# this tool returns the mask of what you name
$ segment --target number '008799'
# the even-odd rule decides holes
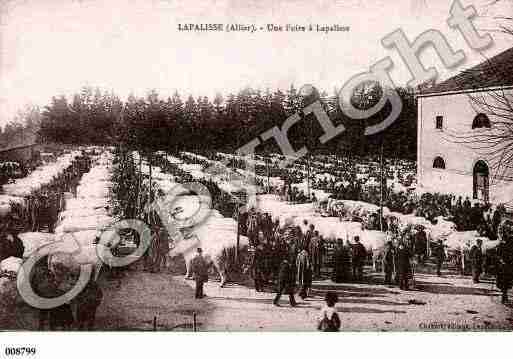
[[[36,354],[36,348],[34,347],[6,347],[4,352],[6,356],[31,356]]]

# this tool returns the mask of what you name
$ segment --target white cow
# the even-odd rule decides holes
[[[68,288],[72,288],[75,284],[75,282],[79,275],[82,265],[92,265],[92,274],[93,278],[97,277],[103,264],[97,252],[108,251],[109,249],[101,245],[78,246],[77,243],[73,243],[73,241],[63,241],[61,242],[56,242],[56,246],[52,249],[52,253],[48,255],[48,268],[56,277],[63,287]]]
[[[496,248],[501,241],[495,240],[491,240],[487,237],[481,237],[477,231],[463,231],[461,232],[455,232],[448,236],[444,243],[447,248],[448,253],[456,256],[461,258],[461,263],[463,272],[465,269],[465,261],[466,257],[470,252],[471,247],[476,244],[479,238],[482,242],[482,249],[485,254],[489,250]]]
[[[111,217],[107,215],[92,215],[94,216],[80,217],[67,217],[56,227],[55,231],[56,233],[73,232],[91,230],[102,229],[107,227],[111,225],[115,222],[115,218]]]
[[[24,250],[23,257],[28,258],[34,251],[43,246],[55,241],[55,235],[51,233],[33,232],[26,232],[18,234],[18,235],[24,246]]]
[[[387,234],[378,230],[366,230],[361,233],[360,237],[360,241],[366,249],[368,253],[372,253],[372,259],[373,267],[374,271],[377,271],[377,261],[382,258],[387,241]]]
[[[187,271],[186,278],[192,278],[190,263],[196,254],[198,248],[202,248],[205,259],[216,268],[221,278],[221,287],[225,285],[228,279],[227,260],[225,257],[226,250],[236,247],[237,236],[236,231],[206,226],[194,233],[190,238],[180,240],[175,247],[169,253],[170,257],[175,257],[181,255],[184,257]],[[240,249],[247,247],[249,242],[246,236],[240,236]]]

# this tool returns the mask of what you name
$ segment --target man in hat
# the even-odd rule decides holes
[[[361,281],[363,277],[363,268],[364,264],[367,254],[365,247],[360,242],[359,236],[355,236],[354,239],[355,244],[352,247],[352,253],[353,275],[353,279],[357,281]]]
[[[204,297],[203,286],[204,282],[208,281],[208,271],[209,267],[207,262],[204,258],[202,254],[202,248],[197,248],[197,255],[192,259],[191,264],[191,269],[196,286],[195,291],[195,298],[199,299]]]
[[[406,245],[402,242],[400,242],[398,247],[397,254],[397,269],[400,289],[405,290],[409,290],[409,279],[411,275],[410,253]]]
[[[441,277],[441,269],[442,265],[445,260],[445,251],[443,241],[440,239],[434,249],[433,253],[435,257],[436,261],[436,265],[437,275]]]
[[[481,273],[482,273],[483,260],[482,245],[482,240],[478,238],[475,245],[473,245],[470,251],[470,257],[472,269],[472,278],[474,283],[479,283]]]

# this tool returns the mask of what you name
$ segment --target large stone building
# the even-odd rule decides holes
[[[418,95],[418,167],[417,171],[419,192],[437,192],[453,194],[494,203],[504,202],[513,204],[513,107],[513,81],[513,47],[478,65],[455,76],[429,89]],[[509,143],[512,147],[506,148]],[[507,137],[508,127],[510,132]]]

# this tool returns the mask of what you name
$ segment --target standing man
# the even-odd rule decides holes
[[[334,249],[334,268],[332,274],[332,280],[336,283],[342,283],[346,278],[346,273],[350,272],[344,267],[347,254],[344,247],[342,239],[338,238],[336,245]]]
[[[501,290],[502,294],[502,304],[506,304],[508,300],[508,296],[507,291],[512,287],[513,281],[513,238],[503,238],[497,248],[498,271],[497,274],[497,287]]]
[[[415,236],[414,249],[415,254],[417,258],[418,263],[420,264],[424,264],[424,262],[426,255],[428,242],[427,240],[427,236],[425,231],[424,226],[419,226],[418,230]]]
[[[282,262],[280,266],[279,276],[278,281],[278,291],[276,296],[273,302],[275,306],[280,306],[279,303],[282,293],[285,293],[289,295],[289,300],[292,307],[296,306],[297,304],[294,297],[294,286],[295,282],[294,273],[293,269],[286,257]]]
[[[195,298],[199,299],[204,297],[203,286],[204,282],[208,281],[208,266],[207,262],[202,255],[202,249],[197,247],[197,255],[192,259],[191,268],[194,280],[196,285],[195,292]]]
[[[313,269],[313,276],[317,278],[320,276],[321,263],[320,258],[320,239],[319,232],[316,230],[310,242],[309,255],[310,253],[311,262]]]
[[[364,264],[367,254],[365,247],[361,244],[359,236],[355,236],[354,239],[355,243],[352,248],[352,253],[353,275],[353,279],[360,282],[363,278],[363,268]]]
[[[264,262],[265,260],[263,251],[264,251],[262,244],[259,244],[255,249],[252,266],[255,291],[259,292],[263,291],[264,287]]]
[[[299,296],[304,300],[308,295],[312,280],[312,269],[310,260],[308,252],[303,248],[298,255],[296,260],[297,276],[298,285],[300,289]]]
[[[385,275],[385,279],[384,283],[387,285],[391,285],[392,283],[392,276],[394,269],[395,247],[394,249],[393,243],[390,239],[387,243],[383,256],[383,264]]]
[[[156,248],[155,253],[156,254],[154,264],[153,272],[160,272],[161,269],[166,267],[166,262],[167,256],[169,252],[169,238],[164,228],[160,228],[156,225],[154,226],[155,244]]]
[[[470,251],[470,257],[472,268],[472,278],[474,283],[479,283],[480,276],[482,272],[483,259],[482,246],[482,240],[478,238],[475,245],[473,245]]]
[[[302,248],[303,248],[309,251],[311,242],[315,234],[315,227],[312,223],[311,225],[310,223],[309,228],[306,232],[303,238]]]
[[[400,289],[405,290],[409,290],[409,283],[408,283],[411,272],[410,253],[408,249],[404,244],[405,243],[400,243],[398,247],[397,256],[397,269],[398,273],[399,285]]]
[[[441,276],[441,269],[442,265],[445,260],[446,256],[445,255],[445,251],[443,241],[440,239],[437,244],[434,250],[434,255],[436,259],[436,264],[437,276]]]

